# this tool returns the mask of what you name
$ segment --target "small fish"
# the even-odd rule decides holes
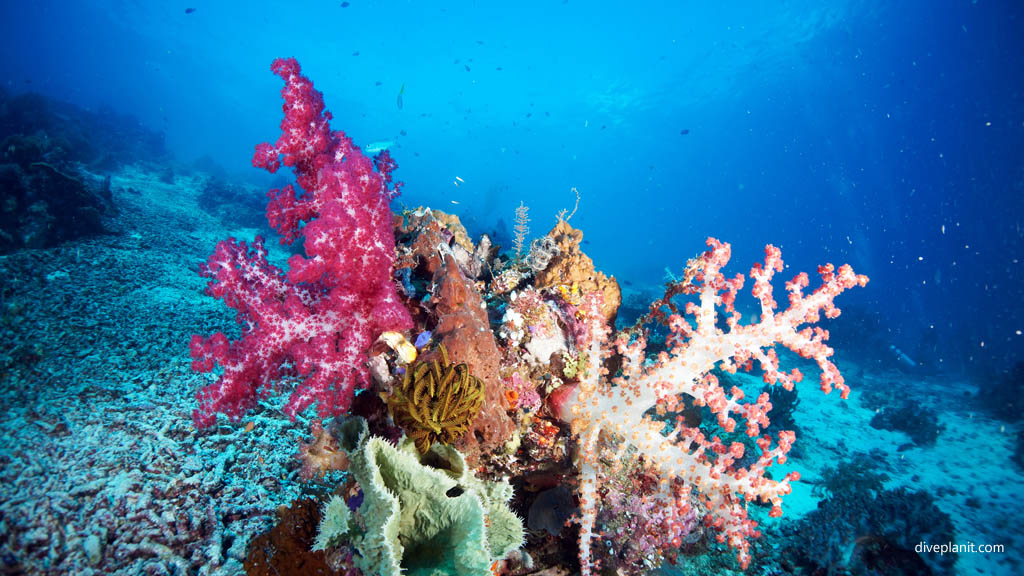
[[[189,7],[185,9],[185,13],[187,14],[191,14],[195,12],[196,12],[196,8],[192,7]]]
[[[400,135],[402,136],[406,136],[407,134],[406,130],[402,129],[401,131],[400,129]]]
[[[382,82],[380,81],[376,81],[375,84],[375,86],[381,86],[382,84]]]
[[[461,203],[455,200],[451,200],[450,202],[455,205],[459,205]]]
[[[688,135],[690,132],[690,130],[688,129],[683,129],[680,131],[680,135]]]
[[[400,89],[400,90],[397,96],[397,106],[400,110],[404,107],[403,106],[404,84],[403,82]]]
[[[461,177],[457,176],[456,175],[455,180],[460,183],[464,183],[465,181]]]
[[[464,64],[465,71],[470,72],[471,70],[468,64]]]
[[[350,6],[350,3],[346,1],[341,3],[341,8],[346,8]]]
[[[394,146],[395,142],[391,140],[386,141],[375,141],[363,146],[363,151],[368,154],[375,155]]]
[[[360,55],[360,52],[358,51],[354,51],[351,55],[355,57]]]

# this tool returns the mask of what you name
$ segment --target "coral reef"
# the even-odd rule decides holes
[[[1021,549],[1013,527],[1020,501],[998,485],[1015,479],[1024,448],[1019,428],[945,408],[951,400],[923,396],[906,373],[880,393],[801,421],[808,436],[836,424],[842,433],[810,447],[807,476],[821,505],[801,522],[754,522],[781,514],[780,500],[798,475],[768,468],[794,456],[797,371],[781,372],[773,346],[779,343],[819,365],[824,389],[846,390],[818,319],[837,316],[833,297],[867,280],[846,268],[821,267],[823,285],[811,294],[804,274],[787,283],[789,309],[778,310],[770,283],[783,264],[774,247],[752,271],[758,321],[742,325],[735,302],[744,279],[722,274],[730,248],[714,239],[651,307],[634,297],[618,308],[616,281],[596,271],[565,211],[553,233],[528,241],[524,211],[520,254],[498,253],[488,236],[472,238],[457,216],[425,208],[391,213],[393,163],[387,153],[370,159],[342,133],[331,131],[322,101],[292,60],[273,67],[285,80],[285,116],[280,140],[257,149],[256,164],[272,171],[293,166],[300,183],[273,191],[269,219],[291,248],[224,241],[202,269],[204,276],[183,275],[225,225],[258,224],[246,189],[174,165],[122,167],[107,179],[92,173],[109,162],[45,127],[2,135],[0,178],[16,193],[7,205],[38,205],[33,188],[82,184],[118,206],[122,234],[70,238],[0,257],[0,392],[7,422],[0,445],[0,476],[8,496],[0,500],[0,565],[6,573],[147,574],[470,574],[474,575],[649,574],[677,561],[685,573],[722,573],[748,563],[759,573],[921,574],[971,570],[980,559],[914,552],[916,542],[1007,541],[1006,550]],[[941,434],[941,447],[983,463],[984,484],[935,450],[913,450],[883,469],[881,452],[864,453],[823,472],[857,432],[889,448],[895,435],[849,428],[854,418],[866,428],[874,400],[880,401],[876,425],[922,431],[922,443],[935,441],[937,417],[952,428],[969,420],[991,435]],[[984,385],[978,400],[998,416],[1014,420],[1014,372]],[[201,396],[197,424],[210,425],[221,412],[242,423],[197,431],[189,419],[195,390],[217,379]],[[190,370],[180,345],[192,334],[219,332],[192,347],[198,369],[219,371],[214,378]],[[36,116],[31,98],[15,104],[0,98],[28,127]],[[979,508],[998,512],[988,524],[961,522]],[[924,411],[899,405],[903,397],[924,398]],[[325,424],[309,410],[314,402],[320,414],[349,413]],[[997,560],[1004,572],[1020,567],[1009,553]],[[944,509],[971,531],[956,535]],[[761,373],[734,374],[758,361]],[[918,469],[928,457],[942,464],[929,470]],[[897,488],[912,483],[937,495]],[[225,302],[195,296],[204,288]]]
[[[876,412],[869,424],[874,428],[893,431],[901,431],[909,435],[914,444],[921,446],[933,446],[944,427],[939,424],[937,416],[934,410],[905,398],[897,407],[885,407]]]
[[[1024,397],[1024,360],[1014,364],[1010,369],[1003,373],[989,378],[982,383],[978,396],[978,400],[983,407],[998,418],[1010,422],[1016,422],[1024,418],[1024,408],[1022,404]]]
[[[876,491],[845,487],[820,503],[816,509],[787,529],[795,558],[812,571],[861,575],[883,574],[902,575],[934,574],[939,575],[955,574],[956,553],[936,554],[918,554],[914,548],[921,543],[948,543],[956,540],[951,518],[939,509],[929,494],[900,488]]]
[[[818,364],[822,390],[849,393],[817,321],[840,315],[832,300],[843,291],[868,282],[849,267],[820,266],[821,286],[807,295],[808,276],[801,273],[786,284],[790,306],[781,312],[773,298],[772,277],[783,268],[780,250],[768,245],[764,262],[750,269],[760,313],[758,322],[741,326],[734,304],[745,277],[723,275],[731,247],[714,239],[630,330],[611,336],[622,297],[617,280],[598,271],[582,249],[582,233],[562,218],[549,234],[532,242],[524,258],[528,218],[524,204],[517,210],[516,251],[501,263],[485,235],[476,246],[456,216],[421,208],[392,215],[388,205],[400,188],[390,181],[395,165],[386,151],[371,161],[343,133],[331,131],[321,97],[293,60],[277,60],[272,70],[284,79],[285,117],[279,142],[258,146],[253,163],[274,173],[282,164],[294,168],[301,194],[290,185],[272,191],[267,216],[286,244],[302,237],[305,253],[291,256],[287,273],[269,264],[264,243],[222,242],[200,272],[211,280],[207,291],[237,310],[243,338],[230,343],[222,332],[191,343],[196,370],[224,366],[219,381],[200,392],[195,424],[209,426],[220,412],[236,420],[281,380],[300,381],[283,409],[293,419],[314,401],[321,415],[340,415],[352,408],[368,417],[336,420],[329,437],[313,426],[317,440],[303,447],[306,474],[312,477],[340,447],[348,454],[350,478],[326,504],[315,547],[326,552],[331,569],[379,574],[479,574],[565,564],[557,543],[574,533],[559,526],[570,515],[579,528],[578,569],[585,576],[603,568],[625,573],[650,570],[713,539],[734,549],[742,568],[751,561],[751,540],[760,534],[747,506],[766,505],[775,518],[797,472],[773,479],[766,468],[785,461],[796,434],[780,427],[796,404],[793,387],[804,378],[800,370],[780,371],[777,343]],[[714,374],[751,370],[756,359],[768,387],[751,403],[737,385],[727,392]],[[524,543],[522,525],[508,503],[531,516],[530,552],[512,553]],[[780,407],[777,442],[767,433],[773,395]],[[368,428],[395,439],[396,431],[383,412],[383,397],[403,435],[396,446]],[[662,350],[646,347],[654,323],[661,325]],[[674,297],[696,296],[680,310]],[[567,488],[574,488],[579,501],[572,504]]]

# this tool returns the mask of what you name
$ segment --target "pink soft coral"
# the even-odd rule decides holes
[[[282,133],[276,144],[259,144],[252,163],[273,173],[283,164],[293,168],[301,194],[291,185],[270,192],[267,214],[271,226],[281,234],[283,244],[303,237],[306,256],[292,255],[287,273],[268,263],[262,238],[257,237],[251,247],[232,238],[220,243],[206,264],[200,267],[200,274],[211,279],[206,291],[236,310],[243,337],[232,342],[221,332],[208,337],[194,336],[191,343],[194,369],[207,373],[218,363],[224,370],[217,382],[201,390],[194,419],[198,428],[213,424],[218,411],[237,421],[259,396],[270,394],[272,382],[291,372],[303,378],[289,398],[284,410],[291,418],[315,402],[323,417],[347,412],[355,392],[369,383],[365,352],[383,331],[411,329],[412,319],[399,300],[391,274],[395,248],[389,203],[398,194],[399,184],[392,185],[391,174],[396,165],[386,151],[371,161],[343,132],[330,130],[331,113],[324,110],[322,94],[315,90],[294,59],[276,59],[271,70],[285,80]]]

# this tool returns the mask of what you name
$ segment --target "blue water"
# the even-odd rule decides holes
[[[558,211],[574,204],[573,185],[583,194],[576,222],[587,234],[589,252],[604,270],[638,284],[651,284],[701,250],[703,237],[713,235],[733,243],[735,262],[751,262],[766,242],[779,244],[795,269],[806,269],[824,260],[847,262],[873,278],[872,289],[847,299],[881,312],[897,346],[916,349],[924,331],[938,331],[942,357],[958,366],[1009,360],[1022,347],[1021,219],[1024,208],[1021,9],[1013,2],[958,2],[938,8],[931,2],[835,2],[739,3],[728,9],[685,3],[522,2],[498,7],[483,3],[430,3],[318,2],[291,10],[276,2],[83,3],[45,2],[4,3],[1,76],[12,90],[30,89],[92,107],[106,106],[138,116],[145,125],[164,132],[170,149],[182,160],[208,155],[228,169],[255,179],[262,175],[248,167],[253,143],[272,138],[279,115],[278,80],[267,71],[273,57],[296,56],[323,93],[340,126],[360,143],[395,139],[405,203],[441,206],[455,201],[470,227],[482,233],[511,218],[520,200],[530,206],[536,233],[544,233]],[[404,83],[403,108],[395,104]]]
[[[872,288],[846,300],[879,311],[900,348],[917,349],[925,332],[937,331],[940,350],[929,353],[964,370],[1011,359],[1022,347],[1021,214],[1024,210],[1021,12],[1016,3],[836,2],[737,3],[728,9],[685,3],[518,2],[513,5],[421,3],[319,2],[291,10],[276,2],[215,3],[51,2],[4,3],[1,78],[13,90],[33,90],[91,107],[106,106],[138,116],[145,125],[165,133],[168,146],[181,160],[209,155],[227,169],[254,180],[263,175],[247,166],[254,143],[273,138],[279,117],[278,80],[267,71],[273,57],[296,56],[324,95],[341,128],[361,143],[393,139],[407,205],[457,206],[472,231],[483,232],[511,219],[520,200],[530,206],[535,234],[545,233],[558,210],[574,204],[573,185],[583,196],[575,223],[586,232],[589,252],[602,269],[636,284],[660,283],[666,266],[679,268],[711,234],[734,244],[734,261],[746,268],[767,241],[781,246],[794,269],[809,269],[824,260],[850,263],[873,278]],[[403,108],[395,102],[404,83]]]
[[[281,81],[268,70],[273,58],[294,56],[324,96],[335,123],[361,145],[388,140],[404,187],[395,207],[427,205],[459,214],[473,236],[489,232],[508,239],[517,205],[528,205],[532,238],[547,233],[560,209],[572,210],[577,189],[582,197],[572,223],[584,231],[588,256],[631,291],[655,295],[668,269],[677,275],[710,235],[733,244],[732,272],[747,272],[768,242],[780,246],[791,271],[813,270],[823,262],[848,263],[872,281],[839,299],[852,324],[834,325],[836,346],[887,369],[899,366],[888,346],[899,348],[928,374],[990,378],[1008,371],[1024,350],[1024,6],[1016,2],[841,1],[733,2],[724,7],[698,2],[370,2],[235,2],[62,2],[43,0],[0,5],[0,81],[8,92],[36,92],[92,110],[110,109],[137,117],[144,127],[161,133],[178,163],[210,158],[238,181],[268,186],[271,177],[250,165],[254,144],[277,139]]]

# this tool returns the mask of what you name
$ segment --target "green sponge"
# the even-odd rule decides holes
[[[348,533],[351,519],[351,514],[345,501],[335,494],[328,502],[324,508],[318,533],[312,551],[323,551]]]
[[[412,442],[404,439],[397,448],[381,438],[369,435],[365,419],[348,417],[339,427],[339,443],[349,454],[351,472],[363,490],[364,498],[359,510],[362,521],[358,523],[348,516],[348,507],[327,505],[317,543],[321,548],[346,536],[359,553],[355,559],[357,567],[365,573],[386,576],[431,576],[435,575],[476,576],[489,573],[492,563],[524,544],[522,522],[507,506],[513,491],[507,481],[493,482],[478,479],[468,470],[461,454],[452,447],[436,443],[422,456]]]

